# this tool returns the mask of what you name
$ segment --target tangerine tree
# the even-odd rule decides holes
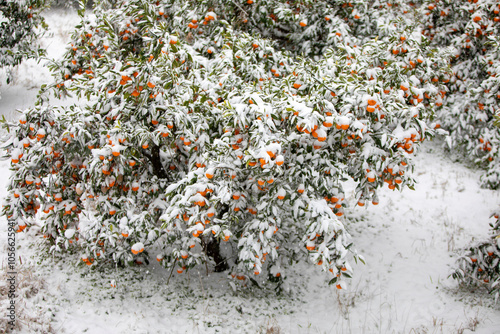
[[[447,88],[443,91],[442,100],[437,112],[440,123],[449,133],[447,140],[448,147],[463,153],[467,160],[485,168],[486,172],[482,177],[482,184],[487,187],[496,188],[500,185],[499,146],[500,133],[498,127],[494,127],[494,115],[500,110],[499,71],[499,46],[500,6],[497,1],[432,1],[424,1],[421,8],[424,19],[424,32],[436,47],[454,47],[454,55],[451,59],[451,75],[444,78]]]
[[[450,49],[432,50],[417,22],[405,19],[408,11],[404,5],[383,7],[376,24],[362,30],[346,13],[371,13],[370,7],[312,2],[300,2],[299,19],[287,2],[266,3],[213,1],[127,1],[98,1],[92,15],[81,12],[81,23],[76,27],[64,58],[51,64],[56,83],[42,88],[36,107],[24,111],[18,123],[9,125],[12,135],[6,144],[13,172],[3,213],[18,224],[18,232],[41,221],[41,230],[52,252],[79,251],[85,264],[92,266],[110,261],[122,264],[143,263],[152,255],[166,267],[181,273],[201,263],[213,263],[215,272],[229,270],[237,280],[260,274],[281,284],[288,266],[303,258],[332,274],[331,282],[342,288],[352,271],[348,256],[352,243],[345,226],[344,211],[348,205],[341,182],[350,176],[357,184],[353,202],[360,206],[378,203],[377,190],[386,183],[391,190],[413,186],[411,157],[421,141],[433,134],[432,123],[436,101],[440,101],[444,83],[432,79],[448,75]],[[57,99],[75,93],[82,102],[66,107],[51,105],[48,94],[55,94]],[[332,38],[324,41],[312,21],[321,17],[320,25],[343,21],[349,24],[329,27]],[[220,250],[222,242],[236,250],[236,258],[225,258]],[[295,50],[289,45],[305,37],[309,28],[313,37]],[[294,32],[284,33],[292,28],[305,34],[298,38]],[[333,29],[344,27],[340,36]]]
[[[450,133],[446,141],[449,148],[461,152],[469,162],[473,162],[486,170],[481,180],[483,186],[496,189],[500,185],[499,148],[500,131],[496,120],[500,109],[499,72],[499,41],[498,37],[500,17],[500,4],[496,1],[431,1],[423,1],[421,8],[424,20],[424,33],[436,47],[454,47],[453,56],[451,60],[451,75],[443,78],[446,88],[442,95],[442,100],[436,111],[440,124]],[[492,239],[471,245],[459,259],[456,271],[451,276],[468,286],[484,286],[498,299],[499,291],[499,235],[498,211],[492,214],[496,221],[491,224],[492,230]]]
[[[25,58],[38,58],[43,54],[43,50],[37,46],[37,39],[41,36],[37,28],[46,26],[40,13],[47,5],[46,0],[30,0],[26,1],[12,0],[2,0],[0,3],[0,68],[5,68],[8,70],[7,83],[11,81],[12,77],[9,69],[17,65]]]

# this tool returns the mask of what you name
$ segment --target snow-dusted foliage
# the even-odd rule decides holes
[[[35,58],[43,54],[43,50],[36,45],[39,34],[39,29],[44,26],[43,17],[39,14],[46,6],[46,0],[2,0],[0,3],[0,68],[4,67],[8,69],[19,64],[24,58]],[[7,83],[11,80],[10,73],[7,77]]]
[[[497,300],[500,294],[500,226],[499,209],[492,216],[496,221],[491,224],[492,230],[492,235],[490,240],[473,245],[467,250],[465,255],[459,258],[457,268],[453,275],[454,278],[467,285],[480,286],[486,287],[489,291]]]
[[[432,40],[432,44],[438,47],[448,46],[454,48],[454,55],[451,59],[451,76],[436,78],[446,84],[446,89],[441,92],[442,98],[437,110],[438,123],[449,132],[446,142],[448,147],[453,150],[460,150],[467,159],[486,169],[481,179],[482,185],[494,189],[500,187],[500,156],[499,152],[500,130],[496,120],[500,112],[500,41],[499,36],[500,14],[500,4],[496,0],[470,1],[431,1],[423,1],[421,8],[424,20],[424,34]],[[471,246],[465,256],[459,259],[458,268],[452,276],[468,285],[485,285],[498,299],[500,277],[499,254],[499,230],[498,211],[494,215],[496,223],[492,224],[493,235],[491,240]]]
[[[43,88],[37,106],[23,112],[19,123],[8,125],[13,135],[7,143],[13,174],[3,214],[18,223],[19,231],[32,225],[36,216],[42,220],[44,236],[55,254],[76,249],[88,266],[112,260],[123,264],[142,263],[152,255],[162,264],[181,273],[202,262],[215,262],[215,271],[230,268],[234,278],[243,280],[250,275],[266,275],[271,281],[282,282],[288,265],[302,258],[323,268],[340,289],[352,270],[347,258],[352,242],[342,219],[347,204],[340,180],[350,176],[357,183],[355,205],[378,204],[377,189],[387,183],[390,189],[411,188],[414,181],[406,172],[414,167],[411,157],[421,141],[433,134],[434,107],[441,105],[446,82],[434,79],[449,77],[450,48],[434,50],[415,19],[419,9],[400,2],[387,4],[310,1],[295,2],[279,1],[98,1],[92,14],[83,13],[64,58],[51,64],[56,81],[53,86]],[[59,99],[70,93],[80,97],[80,103],[66,107],[50,105],[47,95],[53,92]],[[227,243],[238,252],[235,259],[224,259],[219,252],[219,243]],[[159,254],[150,254],[151,249],[161,249]]]
[[[421,9],[425,15],[424,32],[436,47],[451,46],[455,49],[451,64],[452,75],[436,79],[445,81],[447,88],[442,93],[443,100],[438,110],[437,115],[443,127],[450,132],[446,142],[450,149],[462,151],[467,159],[486,169],[481,181],[484,186],[497,189],[500,184],[500,160],[499,153],[500,133],[499,128],[494,126],[494,116],[500,111],[500,42],[499,38],[500,14],[500,4],[495,0],[469,1],[433,1],[424,1]]]

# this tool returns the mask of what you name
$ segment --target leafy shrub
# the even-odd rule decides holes
[[[17,65],[25,58],[36,58],[43,54],[43,50],[35,45],[40,35],[36,28],[45,27],[43,17],[39,14],[46,6],[46,0],[28,0],[24,1],[14,0],[2,0],[0,3],[0,68],[7,68],[7,70]],[[12,77],[9,70],[7,77],[7,84],[11,81]]]
[[[449,149],[461,151],[468,160],[487,170],[482,178],[482,185],[491,188],[497,188],[500,184],[500,168],[499,147],[500,133],[498,128],[494,126],[494,116],[500,108],[499,72],[500,66],[499,44],[500,6],[497,1],[488,0],[486,1],[426,1],[423,6],[426,29],[424,33],[433,39],[432,43],[438,47],[451,46],[455,48],[455,56],[452,60],[452,75],[446,78],[447,89],[442,92],[443,100],[437,114],[442,126],[450,132],[447,141]]]
[[[469,286],[479,286],[487,288],[489,292],[495,296],[495,299],[499,299],[500,291],[500,224],[499,213],[497,212],[492,215],[497,221],[491,224],[492,230],[492,235],[490,240],[473,245],[467,250],[465,255],[459,258],[456,271],[451,275],[456,279],[462,283]]]
[[[79,251],[88,266],[111,261],[123,264],[143,263],[159,248],[158,262],[181,273],[200,263],[212,262],[217,272],[229,269],[237,280],[265,273],[270,281],[282,283],[288,266],[303,258],[334,275],[330,281],[341,289],[352,272],[347,256],[353,244],[342,219],[347,203],[341,181],[350,176],[357,184],[355,200],[356,205],[378,204],[377,190],[386,183],[390,189],[412,188],[414,181],[406,172],[413,169],[412,155],[421,142],[433,134],[431,126],[437,101],[442,101],[443,80],[449,73],[450,48],[433,50],[412,16],[418,9],[398,2],[377,11],[365,4],[306,1],[291,5],[287,2],[179,1],[97,1],[93,16],[82,15],[64,58],[51,64],[55,79],[54,86],[44,87],[36,106],[24,112],[18,124],[9,124],[12,134],[7,146],[13,174],[3,213],[22,230],[41,217],[42,231],[52,252]],[[50,105],[49,93],[61,98],[75,93],[83,102],[66,107]],[[220,243],[227,243],[237,250],[237,259],[225,259],[220,252]],[[371,17],[369,27],[362,22]]]

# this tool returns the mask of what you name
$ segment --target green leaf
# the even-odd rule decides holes
[[[2,120],[1,118],[0,123],[2,123],[4,128],[6,129],[9,134],[10,132],[10,128],[8,123],[7,120],[6,120],[4,115],[2,115]]]

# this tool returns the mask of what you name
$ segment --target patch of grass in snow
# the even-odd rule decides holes
[[[410,334],[442,334],[446,333],[453,334],[462,334],[471,332],[475,332],[478,326],[485,319],[481,319],[477,311],[475,313],[471,311],[472,314],[467,314],[464,310],[464,315],[457,323],[453,324],[446,323],[444,319],[436,316],[432,316],[432,324],[428,325],[429,326],[423,325],[415,328],[411,328],[409,331]]]
[[[259,329],[258,333],[261,334],[279,334],[283,333],[280,326],[278,324],[276,320],[277,319],[271,318],[266,321],[265,325],[264,325]]]
[[[51,312],[39,304],[44,300],[45,291],[44,290],[45,283],[43,279],[35,275],[32,266],[26,265],[18,265],[16,268],[17,275],[15,275],[16,283],[15,297],[16,317],[14,330],[29,333],[55,333],[54,329],[51,324]],[[12,329],[8,322],[10,320],[7,316],[7,308],[10,304],[9,293],[9,289],[7,279],[11,277],[6,267],[3,264],[0,273],[0,307],[2,310],[0,318],[0,333],[11,333]]]
[[[492,298],[487,289],[486,286],[478,285],[466,285],[462,283],[457,284],[459,285],[448,287],[443,287],[443,290],[451,296],[456,300],[464,304],[465,306],[473,308],[476,307],[485,307],[500,311],[500,303],[495,302],[494,298]]]

